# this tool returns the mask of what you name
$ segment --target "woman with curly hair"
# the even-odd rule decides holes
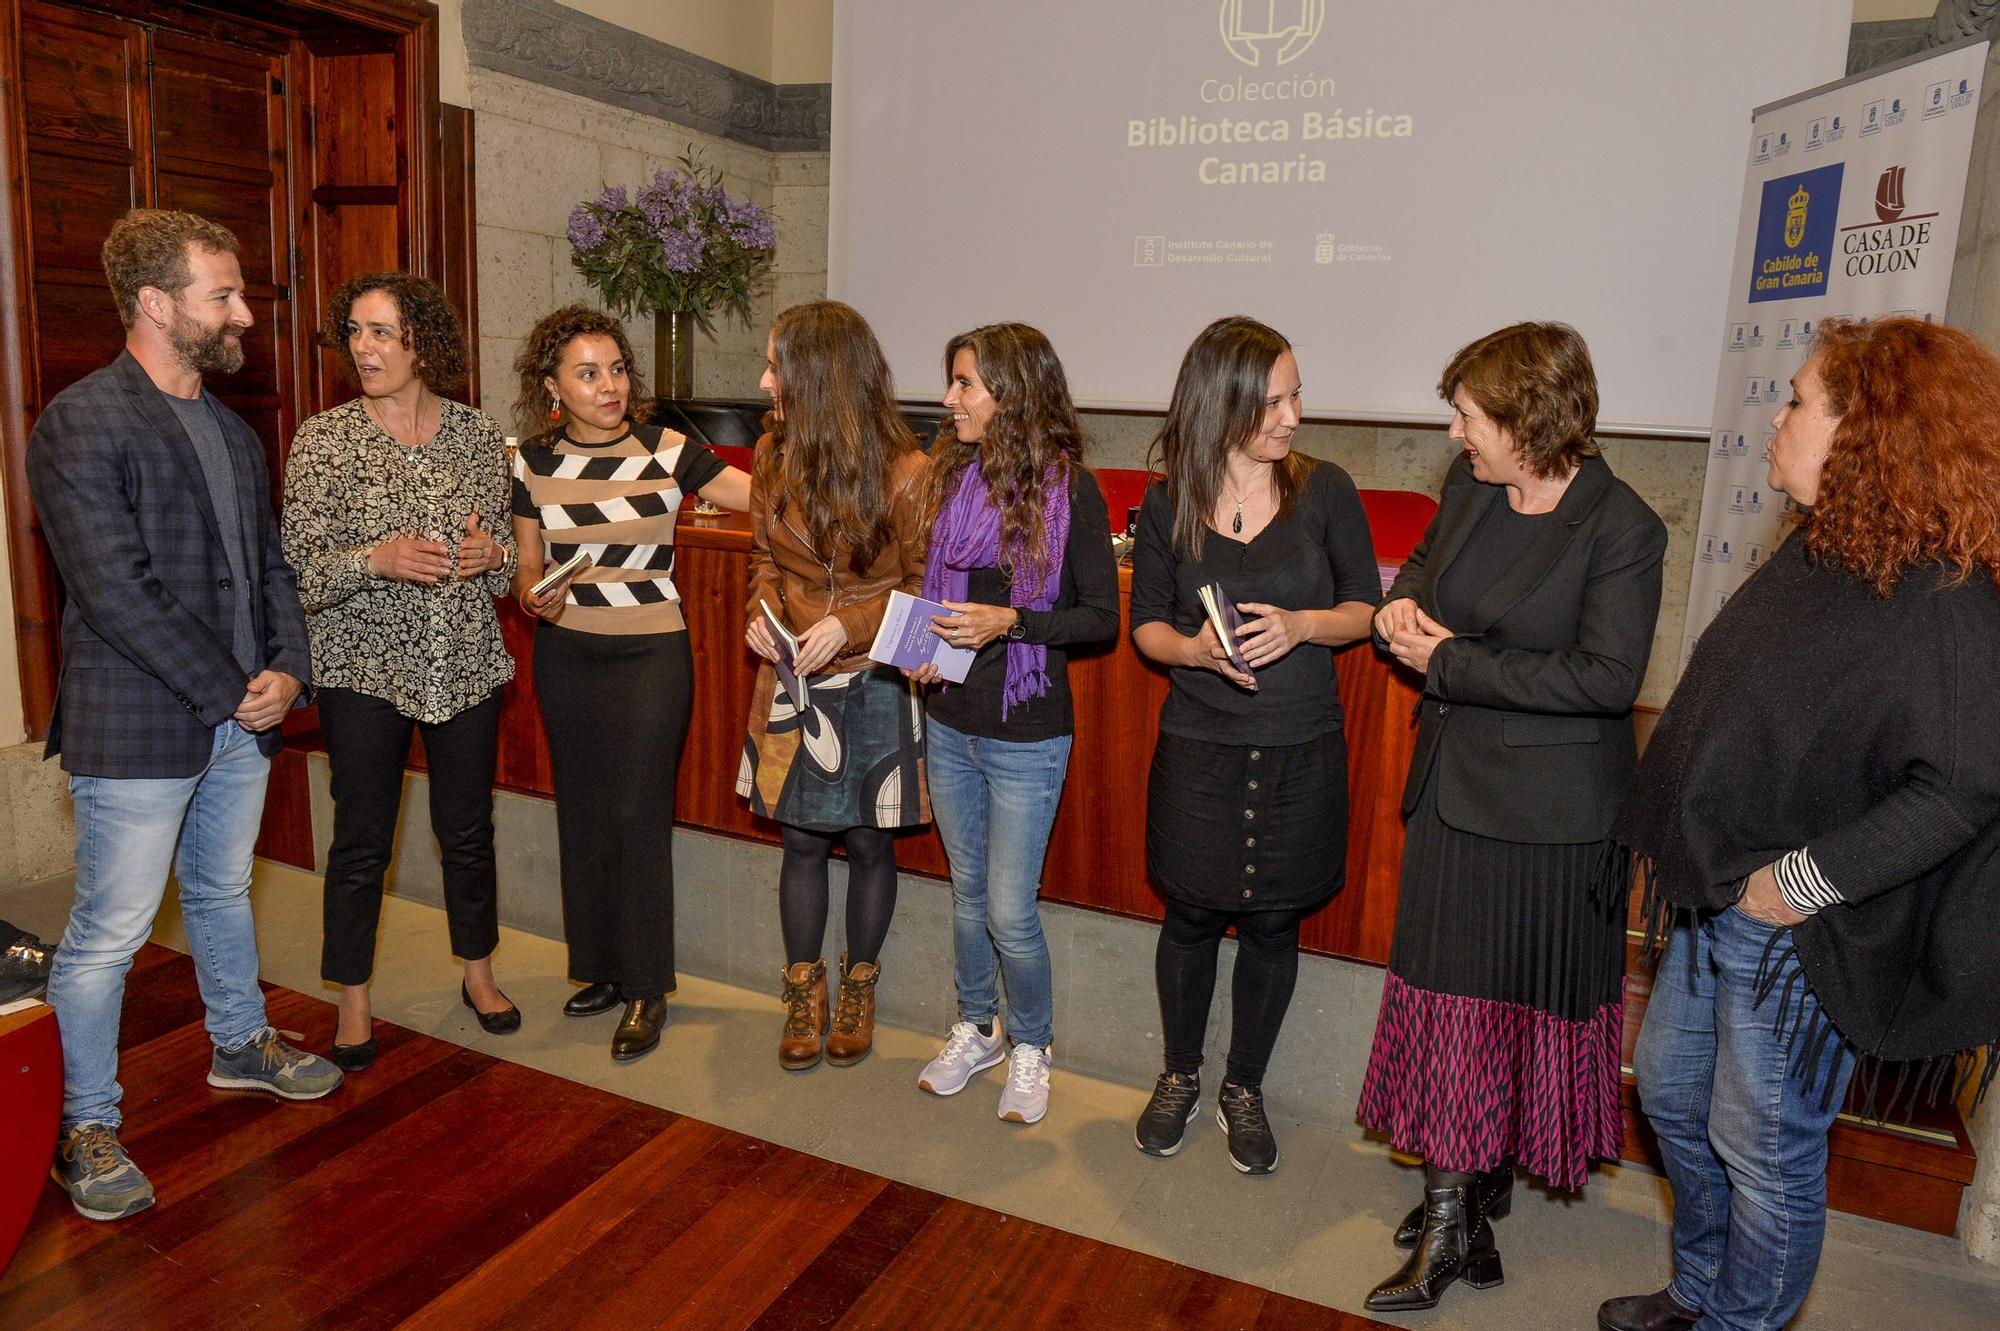
[[[1119,628],[1118,589],[1104,498],[1082,459],[1083,437],[1060,361],[1040,330],[1004,322],[951,338],[944,355],[949,417],[933,445],[924,494],[925,527],[931,532],[923,594],[952,611],[933,620],[932,633],[976,654],[962,684],[943,684],[934,664],[912,675],[932,688],[927,697],[926,769],[932,805],[953,875],[955,972],[960,1019],[919,1078],[922,1090],[952,1096],[977,1072],[1009,1059],[997,1114],[1004,1120],[1033,1124],[1047,1113],[1053,1019],[1052,973],[1037,903],[1040,873],[1066,775],[1074,725],[1066,662],[1070,647],[1113,640]],[[1008,1020],[998,1029],[999,978],[1005,974]]]
[[[424,738],[433,831],[441,848],[443,888],[452,949],[465,962],[461,998],[489,1034],[518,1030],[520,1014],[495,985],[490,959],[498,940],[491,792],[496,762],[500,689],[515,673],[500,634],[492,599],[508,590],[515,545],[507,521],[507,462],[500,427],[485,414],[443,396],[465,382],[466,349],[456,314],[434,282],[400,273],[374,273],[352,279],[332,295],[321,338],[360,385],[359,397],[303,421],[293,441],[285,475],[283,541],[308,617],[318,712],[329,761],[335,822],[324,880],[323,979],[340,986],[339,1018],[330,1056],[345,1072],[364,1070],[376,1055],[368,992],[381,902],[413,728]]]
[[[872,330],[858,312],[838,301],[816,301],[785,309],[773,323],[762,385],[773,403],[755,453],[751,507],[753,536],[745,642],[769,663],[782,659],[767,614],[798,641],[793,670],[806,689],[804,706],[797,705],[770,665],[759,667],[737,788],[754,812],[782,824],[784,852],[778,892],[786,961],[782,976],[786,1018],[779,1046],[780,1063],[789,1070],[860,1062],[872,1048],[875,983],[896,897],[893,829],[927,822],[921,708],[913,685],[892,668],[876,666],[867,655],[892,591],[921,592],[926,534],[921,520],[923,457],[895,402],[890,371]],[[828,860],[836,842],[847,849],[846,942],[830,1029],[823,943],[829,905]]]
[[[1769,482],[1796,506],[1795,528],[1703,633],[1643,757],[1612,834],[1647,870],[1649,918],[1669,930],[1634,1057],[1640,1102],[1658,1138],[1675,1199],[1673,1282],[1655,1294],[1609,1300],[1599,1311],[1604,1329],[1786,1326],[1811,1288],[1824,1234],[1828,1136],[1860,1057],[1904,1063],[1912,1099],[1957,1075],[1993,1077],[2000,1026],[2000,969],[1993,965],[1990,923],[2000,912],[2000,517],[2000,361],[1965,332],[1908,318],[1825,320],[1768,441]],[[1902,1079],[1884,1104],[1871,1092],[1864,1113],[1896,1113]]]
[[[520,382],[516,410],[526,441],[514,461],[513,531],[521,555],[514,585],[522,611],[535,619],[534,681],[550,755],[558,824],[562,900],[571,980],[585,986],[563,1006],[566,1016],[590,1016],[625,1005],[610,1046],[613,1060],[632,1060],[656,1047],[675,976],[672,836],[677,771],[693,705],[693,662],[683,610],[672,576],[678,511],[690,494],[739,511],[748,505],[749,477],[679,433],[646,423],[651,406],[622,323],[600,310],[573,304],[550,313],[533,327],[514,365]],[[535,597],[546,563],[562,563],[582,553],[591,565]]]

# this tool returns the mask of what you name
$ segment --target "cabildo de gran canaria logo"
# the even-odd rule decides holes
[[[1844,164],[1836,164],[1768,181],[1763,186],[1754,247],[1750,302],[1817,297],[1825,293]]]
[[[1219,19],[1222,40],[1229,53],[1240,62],[1253,67],[1275,66],[1285,65],[1306,53],[1321,32],[1325,18],[1326,0],[1222,0]]]

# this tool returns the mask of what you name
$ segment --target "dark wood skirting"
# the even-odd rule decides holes
[[[378,1022],[379,1062],[326,1100],[292,1106],[263,1095],[212,1091],[201,1083],[209,1048],[191,961],[148,945],[132,971],[121,1040],[126,1144],[158,1188],[156,1207],[122,1223],[82,1220],[54,1184],[46,1185],[20,1251],[0,1279],[0,1325],[8,1328],[213,1326],[474,1328],[601,1327],[777,1328],[993,1325],[999,1309],[1033,1309],[1035,1325],[1349,1331],[1385,1325],[947,1198]],[[332,1006],[289,990],[268,990],[271,1020],[322,1048],[332,1032]]]

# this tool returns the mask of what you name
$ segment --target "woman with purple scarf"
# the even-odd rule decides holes
[[[1199,1073],[1222,937],[1233,924],[1239,940],[1232,976],[1232,1034],[1215,1110],[1235,1169],[1263,1175],[1277,1167],[1278,1148],[1263,1106],[1262,1079],[1296,984],[1300,924],[1343,886],[1348,798],[1342,715],[1333,668],[1333,648],[1367,637],[1381,588],[1368,525],[1355,486],[1343,469],[1292,451],[1302,401],[1299,368],[1287,340],[1262,323],[1238,316],[1215,321],[1197,337],[1184,357],[1156,448],[1165,477],[1145,494],[1138,525],[1131,594],[1132,636],[1141,653],[1172,671],[1148,783],[1146,865],[1167,906],[1155,960],[1166,1065],[1134,1134],[1140,1149],[1156,1157],[1176,1154],[1201,1099]],[[1203,593],[1218,591],[1240,616],[1232,658],[1205,611]]]
[[[1032,1124],[1044,1116],[1048,1103],[1053,1013],[1051,964],[1037,905],[1041,869],[1066,774],[1074,727],[1066,649],[1115,639],[1119,623],[1117,578],[1102,491],[1081,460],[1083,438],[1062,367],[1044,334],[1020,323],[981,327],[951,339],[944,354],[949,417],[931,451],[924,510],[931,536],[922,594],[951,610],[933,619],[934,633],[977,654],[963,684],[946,684],[929,664],[911,677],[927,685],[927,774],[932,808],[952,869],[956,982],[960,1015],[944,1047],[922,1072],[919,1086],[937,1095],[955,1095],[979,1071],[1010,1061],[997,1112],[1002,1120]],[[1002,1024],[997,981],[1004,973],[1008,1011]]]

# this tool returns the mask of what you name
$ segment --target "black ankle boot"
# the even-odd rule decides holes
[[[1481,1172],[1475,1179],[1474,1201],[1479,1219],[1488,1221],[1505,1218],[1510,1211],[1514,1177],[1512,1166],[1504,1165],[1494,1170]],[[1421,1232],[1425,1208],[1421,1200],[1406,1216],[1393,1235],[1392,1243],[1399,1249],[1408,1250],[1414,1247]]]
[[[658,1046],[662,1027],[666,1019],[667,999],[663,996],[629,1000],[612,1042],[611,1055],[615,1061],[628,1061],[639,1057]]]
[[[1477,1289],[1502,1284],[1502,1269],[1489,1224],[1473,1221],[1475,1184],[1439,1189],[1427,1189],[1422,1227],[1415,1247],[1399,1272],[1374,1288],[1364,1302],[1370,1311],[1411,1311],[1435,1307],[1445,1289],[1458,1278]]]

